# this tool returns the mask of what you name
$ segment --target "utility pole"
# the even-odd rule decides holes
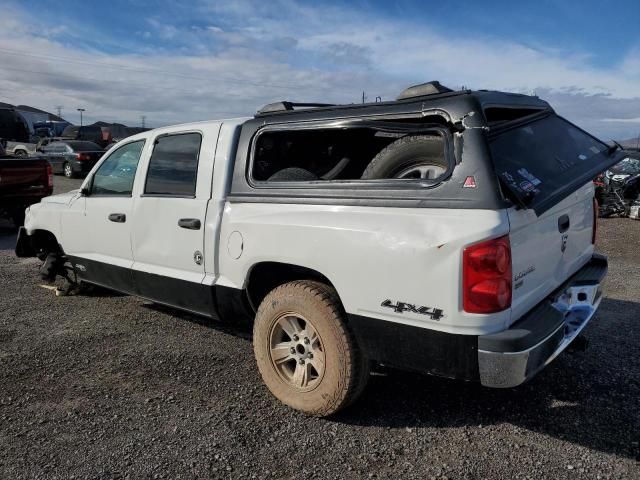
[[[60,117],[61,117],[62,111],[63,106],[59,105],[55,107],[57,112],[57,116]]]
[[[362,93],[362,101],[363,105],[365,103],[367,98],[366,93],[364,90]]]
[[[144,128],[145,128],[145,125],[146,115],[142,115],[141,118],[141,127]]]
[[[83,108],[77,108],[77,112],[78,110],[80,113],[80,125],[82,128],[83,124],[83,112],[86,110]]]

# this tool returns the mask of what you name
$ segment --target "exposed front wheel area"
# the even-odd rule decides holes
[[[334,289],[324,284],[313,281],[294,281],[281,286],[270,292],[260,305],[256,317],[253,340],[257,365],[265,383],[274,396],[287,405],[312,415],[325,416],[336,412],[353,402],[361,392],[366,384],[369,374],[368,363],[358,348],[346,324],[345,313]]]

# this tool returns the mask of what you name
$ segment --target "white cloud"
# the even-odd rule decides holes
[[[370,99],[378,95],[389,100],[409,84],[435,79],[449,85],[538,93],[570,119],[602,136],[631,136],[640,110],[640,51],[631,49],[619,64],[607,69],[596,66],[587,52],[569,54],[553,46],[520,44],[507,40],[461,32],[446,36],[410,21],[393,21],[344,7],[306,6],[287,0],[272,2],[235,1],[220,4],[196,3],[191,9],[210,26],[178,28],[178,19],[156,16],[146,19],[146,27],[134,36],[144,44],[114,54],[83,48],[82,36],[68,37],[77,27],[65,23],[65,28],[25,21],[20,12],[6,7],[0,25],[0,97],[50,110],[56,105],[65,105],[65,114],[82,105],[90,119],[116,120],[136,124],[143,113],[151,125],[251,114],[262,104],[282,99],[355,103],[365,89]],[[149,42],[156,39],[168,42],[155,48]]]

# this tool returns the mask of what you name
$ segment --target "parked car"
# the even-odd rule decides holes
[[[0,143],[0,217],[11,218],[17,227],[22,226],[24,221],[25,209],[29,206],[52,194],[53,190],[53,180],[51,167],[45,159],[19,159],[2,154],[2,147]]]
[[[38,138],[39,141],[42,138],[50,138],[55,136],[55,133],[53,129],[46,127],[40,127],[34,129],[34,136]]]
[[[38,134],[38,130],[43,129],[47,131],[42,133],[49,133],[45,136],[54,137],[61,136],[65,128],[71,124],[66,121],[49,121],[34,122],[33,127],[37,136]],[[41,137],[46,135],[38,135]]]
[[[8,107],[0,106],[0,137],[10,142],[30,143],[30,131],[27,123],[22,114],[12,107]]]
[[[24,142],[22,143],[9,141],[6,148],[7,154],[13,155],[17,157],[27,157],[36,154],[37,150],[37,144],[33,143],[28,143]]]
[[[84,141],[56,141],[45,146],[42,150],[42,156],[50,162],[53,168],[54,173],[62,174],[69,178],[86,175],[93,167],[99,159],[105,152],[95,143]]]
[[[77,140],[88,141],[96,144],[103,148],[108,142],[104,137],[103,132],[101,127],[89,125],[90,126],[81,126],[69,125],[64,130],[60,138],[63,140]]]
[[[611,180],[616,181],[624,181],[627,177],[640,174],[640,158],[627,157],[620,162],[613,166],[605,172],[605,183],[609,183]]]
[[[598,309],[608,259],[593,252],[597,219],[592,178],[620,160],[621,154],[556,114],[549,104],[536,97],[487,91],[453,91],[434,82],[406,89],[396,101],[362,105],[274,104],[262,108],[254,118],[213,121],[161,128],[132,136],[114,146],[91,171],[79,190],[47,198],[27,211],[26,226],[19,232],[16,254],[43,258],[42,277],[49,280],[71,268],[81,283],[95,284],[209,317],[253,322],[253,343],[257,367],[270,391],[285,404],[313,415],[329,415],[354,402],[367,383],[370,366],[376,363],[504,388],[519,385],[536,375],[580,334]]]
[[[620,162],[613,166],[598,177],[595,182],[596,188],[596,195],[599,205],[599,213],[601,217],[607,217],[616,216],[625,217],[630,215],[632,205],[640,200],[640,159],[631,157],[627,157]]]

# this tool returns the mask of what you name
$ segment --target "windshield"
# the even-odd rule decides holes
[[[611,162],[608,146],[565,120],[555,115],[551,115],[511,128],[495,134],[490,139],[490,147],[492,158],[496,171],[502,182],[516,198],[520,204],[534,208],[543,202],[558,201],[585,184],[599,173],[607,169]]]

